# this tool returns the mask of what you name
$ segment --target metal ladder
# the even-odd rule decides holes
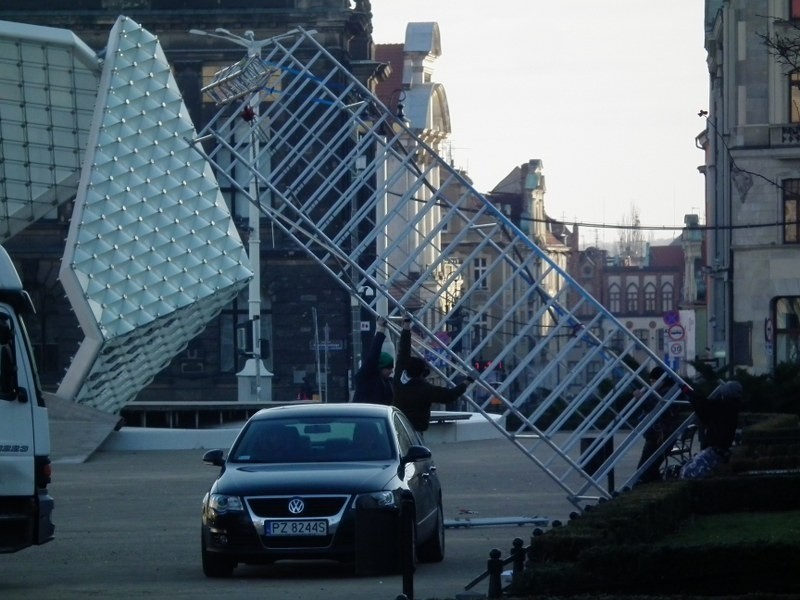
[[[352,299],[373,315],[397,316],[410,309],[416,330],[415,351],[427,359],[442,382],[482,367],[468,400],[470,410],[481,414],[563,489],[576,508],[613,495],[610,479],[616,474],[617,489],[632,485],[647,465],[636,468],[642,433],[679,399],[686,384],[670,369],[664,377],[672,383],[653,409],[642,417],[643,403],[635,389],[650,389],[645,377],[651,366],[665,363],[568,275],[563,266],[441,158],[420,136],[388,109],[309,33],[301,30],[293,37],[283,36],[261,46],[260,65],[231,83],[229,68],[205,89],[219,107],[194,143],[216,169],[222,185],[230,185],[256,205],[273,227],[273,243],[289,242],[303,250],[352,293]],[[678,431],[661,447],[670,447]]]

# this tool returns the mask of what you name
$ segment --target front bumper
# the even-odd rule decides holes
[[[268,563],[284,559],[327,559],[349,562],[391,554],[397,546],[393,539],[399,527],[399,511],[393,508],[385,508],[368,510],[356,509],[353,496],[321,497],[301,497],[310,509],[300,517],[287,515],[284,507],[296,496],[245,498],[246,511],[219,514],[205,506],[203,510],[202,533],[206,552],[219,554],[241,563]],[[276,519],[282,520],[325,519],[328,525],[328,535],[279,536],[265,535],[266,523]]]

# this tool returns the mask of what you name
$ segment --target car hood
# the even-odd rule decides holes
[[[386,489],[393,478],[397,478],[397,466],[392,463],[342,463],[332,464],[310,463],[291,464],[237,465],[229,464],[224,472],[214,485],[214,492],[223,494],[244,496],[253,495],[331,493],[360,493]]]

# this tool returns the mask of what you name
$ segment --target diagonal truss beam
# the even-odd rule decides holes
[[[449,381],[480,363],[486,365],[469,400],[472,409],[488,418],[498,411],[505,417],[506,427],[489,418],[507,439],[556,482],[574,505],[612,496],[606,482],[615,469],[621,486],[633,485],[645,467],[623,470],[623,465],[635,464],[643,432],[679,401],[686,383],[668,369],[655,408],[647,412],[638,389],[649,388],[646,377],[650,365],[664,363],[567,273],[564,261],[543,248],[442,158],[419,134],[399,119],[313,38],[301,30],[298,36],[262,48],[263,71],[271,73],[267,86],[234,102],[225,102],[195,140],[195,146],[216,169],[219,178],[257,205],[276,231],[272,242],[296,244],[352,293],[353,298],[373,315],[396,315],[411,308],[416,329],[415,351],[429,360],[440,379]],[[257,105],[259,110],[242,119],[244,108]]]

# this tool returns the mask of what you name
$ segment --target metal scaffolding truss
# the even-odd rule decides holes
[[[270,73],[267,84],[245,94],[227,78],[225,82],[238,93],[233,101],[215,96],[220,108],[195,140],[195,147],[216,167],[219,180],[256,204],[275,230],[272,243],[295,243],[352,293],[353,298],[372,314],[396,316],[411,309],[416,330],[415,351],[429,360],[438,378],[450,381],[482,364],[482,371],[469,400],[472,409],[490,419],[512,443],[559,484],[575,507],[612,495],[607,479],[616,470],[617,488],[633,484],[646,466],[623,470],[623,465],[636,464],[642,433],[680,398],[684,382],[669,369],[663,379],[672,383],[651,411],[644,413],[643,396],[633,392],[647,387],[647,371],[662,360],[570,277],[563,266],[435,152],[418,132],[399,119],[309,34],[300,30],[296,36],[260,46],[263,73]],[[490,417],[498,412],[507,418],[498,421]]]

